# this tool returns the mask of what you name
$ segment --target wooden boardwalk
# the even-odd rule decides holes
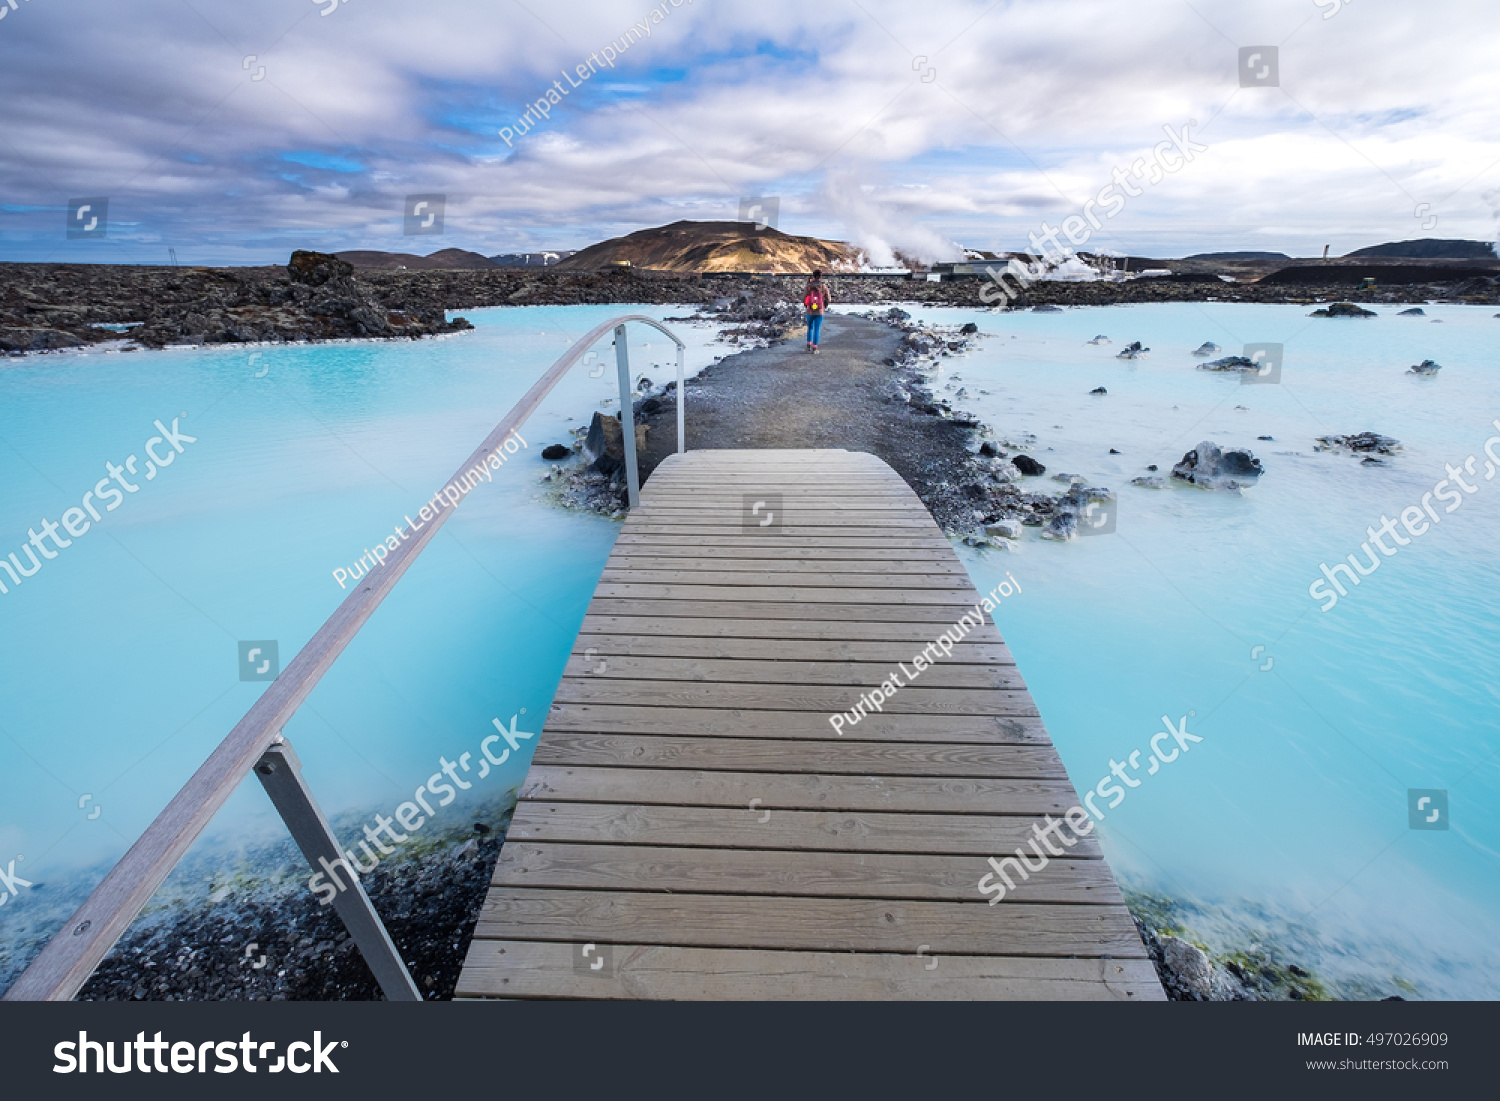
[[[1005,643],[988,620],[876,713],[837,734],[829,722],[956,622],[980,600],[955,554],[916,494],[884,463],[868,454],[839,451],[707,451],[674,456],[656,469],[612,550],[543,731],[458,984],[458,997],[721,999],[1160,999],[1164,996],[1097,842],[1087,837],[992,906],[977,888],[990,856],[1004,857],[1029,840],[1042,814],[1060,815],[1079,801]]]

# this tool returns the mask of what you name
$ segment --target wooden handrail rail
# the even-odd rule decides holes
[[[386,558],[382,568],[367,574],[261,696],[3,996],[6,1001],[71,1000],[238,785],[253,768],[354,637],[455,510],[443,510]],[[654,318],[629,314],[601,323],[577,341],[544,373],[460,467],[454,478],[487,459],[525,422],[583,353],[610,331],[632,320],[658,329],[677,344],[680,368],[685,344]],[[631,407],[622,394],[622,422]],[[678,405],[680,417],[684,399],[679,384]]]

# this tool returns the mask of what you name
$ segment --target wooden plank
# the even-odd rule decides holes
[[[606,658],[611,655],[647,657],[745,659],[764,659],[788,662],[817,660],[891,663],[910,660],[923,647],[901,642],[833,640],[796,640],[753,637],[703,637],[686,631],[676,635],[584,632],[580,633],[573,653]],[[949,657],[939,657],[939,664],[983,664],[989,666],[1014,666],[1013,656],[1004,644],[964,643],[954,647]]]
[[[895,662],[839,662],[661,657],[601,656],[597,653],[571,656],[564,671],[566,676],[614,679],[791,686],[795,685],[876,686],[893,674],[905,681]],[[924,688],[990,688],[1022,692],[1026,686],[1014,665],[950,664],[929,667],[919,673],[911,665],[907,665]],[[909,663],[914,655],[907,652],[903,660]]]
[[[747,807],[683,807],[526,800],[518,804],[508,837],[524,841],[575,842],[813,851],[920,853],[977,857],[975,883],[986,871],[985,859],[1010,855],[1036,837],[1032,827],[1046,828],[1041,818],[1015,815],[969,815],[904,812],[773,810],[769,820],[761,822],[764,811]],[[1066,850],[1074,859],[1095,859],[1102,854],[1091,836]]]
[[[730,738],[775,736],[779,738],[827,740],[832,729],[825,714],[788,711],[775,712],[719,708],[658,707],[554,702],[544,729],[590,733],[673,734]],[[938,742],[968,744],[1051,744],[1039,716],[897,715],[867,715],[857,726],[848,727],[842,739],[878,742]]]
[[[645,584],[601,582],[596,589],[597,598],[630,598],[642,600],[761,601],[793,601],[799,603],[854,603],[929,604],[963,607],[966,599],[973,609],[973,590],[930,588],[881,589],[877,588],[829,588],[785,586],[778,590],[722,585],[676,584]]]
[[[684,768],[758,772],[794,767],[818,775],[913,775],[1000,778],[1067,779],[1067,774],[1055,750],[1049,746],[979,745],[956,743],[884,743],[779,739],[591,734],[549,730],[536,748],[532,765],[609,766],[620,768]]]
[[[637,568],[633,563],[629,566],[612,566],[602,571],[600,582],[608,584],[646,584],[669,585],[685,583],[697,586],[730,586],[738,588],[754,587],[780,589],[813,587],[883,589],[930,589],[950,592],[964,580],[953,575],[919,571],[874,573],[870,572],[821,572],[804,567],[789,569],[754,569],[737,565],[734,569],[691,571]]]
[[[755,557],[672,557],[664,555],[642,553],[612,555],[604,571],[626,574],[633,570],[662,571],[670,570],[695,577],[702,572],[742,571],[751,573],[773,571],[801,580],[805,575],[834,571],[839,575],[866,574],[916,574],[931,577],[968,578],[958,563],[935,562],[930,559],[908,559],[876,558],[832,562],[812,560],[805,556],[781,557],[770,555]]]
[[[1143,958],[1146,953],[1125,907],[1016,904],[1004,909],[1004,920],[996,920],[995,909],[984,904],[872,899],[837,899],[727,895],[669,895],[625,891],[591,892],[512,887],[488,893],[475,929],[476,938],[560,940],[737,948],[909,952],[926,943],[933,954]]]
[[[749,772],[599,767],[533,764],[518,796],[530,800],[747,808],[753,803],[763,812],[786,809],[985,814],[1060,815],[1079,803],[1069,780],[903,776],[816,775],[794,772]]]
[[[819,610],[827,619],[715,617],[697,615],[603,614],[590,610],[583,620],[581,634],[617,636],[630,635],[640,641],[657,638],[709,638],[728,642],[759,639],[814,642],[855,646],[863,644],[915,644],[918,651],[943,631],[922,620],[925,609],[904,609],[912,615],[908,621],[854,621],[831,607]],[[955,655],[969,647],[1004,647],[998,633],[988,626],[972,632],[954,648]]]
[[[588,614],[600,616],[683,616],[697,618],[727,618],[753,620],[810,619],[825,624],[850,624],[850,638],[864,637],[858,631],[874,623],[921,624],[930,628],[922,642],[930,642],[954,624],[964,614],[972,610],[972,605],[895,604],[883,601],[875,603],[820,603],[815,606],[804,603],[777,601],[702,600],[622,598],[596,596],[589,606]],[[986,624],[970,632],[969,639],[993,643],[1002,641],[994,627]]]
[[[976,858],[905,854],[808,852],[789,862],[786,852],[766,850],[507,842],[491,877],[496,886],[591,890],[641,890],[646,883],[654,890],[682,893],[789,895],[809,897],[984,901],[976,882],[990,867]],[[1123,899],[1107,865],[1101,860],[1057,858],[1008,891],[1004,902],[1091,905],[1123,905]]]
[[[935,955],[930,952],[891,954],[704,949],[630,944],[611,945],[611,966],[595,972],[577,967],[578,949],[573,943],[478,938],[471,944],[456,993],[457,998],[532,998],[694,1000],[904,1000],[1165,1001],[1150,960]]]
[[[853,709],[873,685],[844,687],[717,684],[564,676],[554,698],[559,703],[620,704],[663,707],[716,707],[774,712],[801,711],[829,715]],[[991,689],[933,689],[908,686],[882,704],[882,713],[896,716],[948,714],[971,715],[1036,716],[1037,709],[1028,692]]]

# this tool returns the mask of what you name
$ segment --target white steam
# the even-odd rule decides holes
[[[961,260],[965,257],[962,247],[914,221],[893,205],[873,198],[851,170],[829,172],[822,189],[822,199],[832,214],[845,224],[851,244],[865,252],[867,265],[878,268],[901,267],[896,253],[927,263]]]

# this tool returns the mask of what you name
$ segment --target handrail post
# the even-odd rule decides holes
[[[301,775],[300,761],[284,736],[266,750],[253,770],[315,874],[323,868],[333,883],[341,886],[340,870],[349,877],[348,888],[338,890],[332,904],[389,1001],[422,1001],[421,995],[349,860],[345,860],[330,826]]]
[[[685,451],[685,345],[679,344],[677,350],[677,373],[676,377],[677,387],[676,393],[677,453],[682,455]]]
[[[626,327],[622,322],[614,330],[621,409],[620,415],[626,470],[629,507],[633,510],[639,506],[639,487],[634,415],[634,403],[630,385]]]

